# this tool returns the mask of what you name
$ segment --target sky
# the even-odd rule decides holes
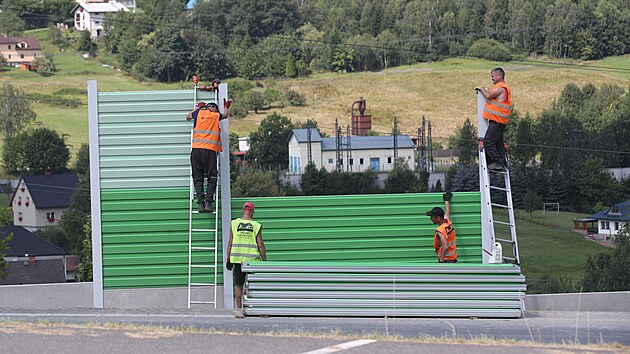
[[[189,8],[189,9],[193,7],[196,1],[197,0],[190,0],[188,3],[187,7]]]

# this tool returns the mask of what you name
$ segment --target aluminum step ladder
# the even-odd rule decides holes
[[[188,247],[188,281],[187,302],[189,310],[193,304],[213,305],[214,310],[217,308],[218,249],[218,216],[220,175],[218,177],[217,184],[214,193],[216,199],[213,205],[214,209],[213,214],[208,213],[200,214],[195,205],[195,191],[192,175],[190,179],[189,210]],[[209,275],[192,274],[194,269],[204,270],[213,270],[212,281],[197,281],[198,278],[205,277]],[[194,108],[197,104],[197,91],[198,87],[197,82],[194,82]],[[214,90],[214,102],[218,103],[218,91]],[[194,218],[195,214],[209,216],[206,218]],[[208,296],[204,290],[211,290],[212,296]],[[219,158],[217,155],[217,171],[220,171],[219,167]],[[191,149],[192,147],[193,131],[194,127],[191,130]],[[201,294],[205,294],[204,298],[193,298]],[[205,256],[204,253],[210,253],[209,257]],[[201,257],[204,257],[201,261],[197,260]]]
[[[479,170],[481,201],[483,263],[499,263],[494,258],[497,249],[497,245],[501,245],[502,253],[501,262],[507,262],[520,265],[520,261],[511,188],[509,167],[500,172],[489,170],[482,139],[488,127],[488,121],[481,116],[485,102],[484,96],[478,93],[478,123],[479,149]],[[500,176],[494,179],[498,184],[493,185],[493,176]],[[506,166],[509,166],[506,152]],[[493,194],[496,200],[492,200]]]

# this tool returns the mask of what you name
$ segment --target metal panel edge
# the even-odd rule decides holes
[[[90,174],[92,238],[93,276],[93,306],[96,308],[104,308],[103,285],[102,258],[101,206],[100,195],[100,177],[98,113],[98,92],[96,79],[87,81],[88,89],[88,112],[89,134]]]
[[[222,225],[222,250],[224,255],[228,245],[231,226],[231,215],[230,170],[229,130],[229,118],[220,122],[222,147],[223,151],[220,155],[220,171],[221,203]],[[230,309],[234,308],[233,282],[233,273],[229,271],[223,266],[223,281],[224,285],[223,298],[224,307]],[[221,111],[223,111],[222,101],[228,99],[228,85],[224,83],[219,85],[218,105]],[[222,264],[225,264],[225,260],[221,259]]]

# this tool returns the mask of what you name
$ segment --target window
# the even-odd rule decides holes
[[[20,54],[20,58],[23,59],[24,58],[24,54]]]
[[[30,197],[26,197],[26,200],[25,205],[28,207],[30,204]]]
[[[349,161],[350,166],[351,165],[354,165],[354,162],[352,157]]]
[[[18,197],[17,201],[17,205],[20,206],[22,205],[22,198],[20,197]]]
[[[362,158],[359,159],[359,164],[362,165],[364,164],[364,159]]]
[[[9,50],[13,48],[12,47],[11,45],[8,45],[8,48]]]
[[[18,212],[18,220],[21,222],[23,219],[23,214],[22,212]]]
[[[12,59],[12,55],[10,53],[8,56],[8,59]]]
[[[614,222],[614,230],[619,230],[619,222]]]
[[[392,158],[390,157],[388,157],[387,162],[389,164],[391,164],[392,160]]]
[[[33,56],[34,58],[37,57],[37,53],[33,53]]]
[[[332,164],[333,163],[333,159],[331,158],[329,158],[328,161],[329,164]]]
[[[53,212],[48,212],[47,214],[47,218],[48,222],[52,223],[53,222],[55,221],[55,213]]]
[[[608,230],[610,229],[609,222],[607,221],[601,221],[601,228],[604,230]]]

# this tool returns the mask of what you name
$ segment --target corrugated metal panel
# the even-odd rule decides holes
[[[247,315],[357,316],[452,317],[520,317],[523,310],[525,279],[518,266],[507,264],[442,264],[411,262],[406,264],[351,262],[339,264],[335,262],[257,262],[244,265],[242,269],[248,273],[243,304]]]
[[[269,260],[294,261],[342,261],[347,260],[371,262],[395,262],[418,261],[437,262],[433,246],[433,238],[435,227],[424,213],[435,206],[443,206],[442,193],[410,193],[406,194],[395,194],[261,198],[232,198],[232,217],[239,216],[242,205],[245,201],[253,201],[256,207],[255,219],[263,224],[263,235]],[[481,263],[480,193],[476,192],[456,193],[451,202],[451,217],[457,233],[457,248],[460,263]]]
[[[188,232],[189,192],[188,188],[156,188],[139,190],[133,189],[103,190],[101,194],[102,204],[102,236],[104,288],[162,287],[177,286],[187,286],[188,264]],[[215,217],[211,214],[193,214],[193,228],[211,228]],[[215,271],[208,269],[193,269],[193,282],[212,282]],[[194,234],[193,246],[204,247],[215,247],[209,234],[205,236]],[[196,251],[193,258],[197,261],[214,258],[213,251]],[[220,285],[224,281],[220,272],[218,279]],[[219,233],[219,249],[221,244],[221,234]]]
[[[106,92],[98,94],[100,160],[101,190],[130,188],[134,189],[180,187],[188,187],[190,171],[189,155],[190,149],[190,131],[193,123],[185,121],[186,114],[192,109],[193,91],[189,90],[174,91],[120,92]],[[211,101],[214,97],[214,93],[202,91],[198,93],[199,100]]]

